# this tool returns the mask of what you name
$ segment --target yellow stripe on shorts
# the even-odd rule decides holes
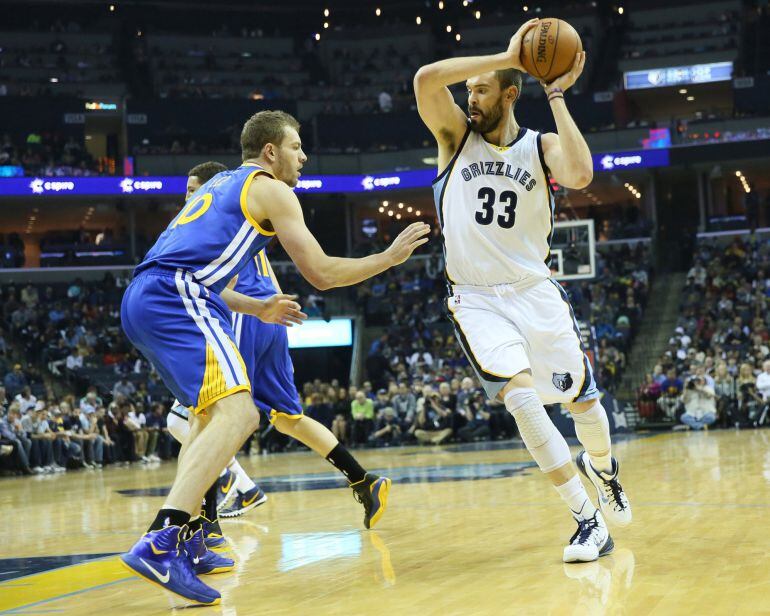
[[[205,406],[207,402],[219,396],[227,390],[227,387],[224,375],[211,345],[207,343],[206,348],[205,370],[202,385],[200,390],[196,407],[200,408]]]

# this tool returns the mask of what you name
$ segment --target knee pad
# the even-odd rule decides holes
[[[577,437],[581,443],[590,454],[605,451],[609,451],[611,447],[611,440],[609,424],[607,414],[601,403],[597,400],[593,406],[588,410],[582,413],[572,413]]]
[[[542,472],[550,472],[570,462],[571,458],[568,446],[565,439],[558,431],[544,409],[543,405],[533,388],[513,388],[505,397],[505,403],[506,407],[516,421],[520,435],[525,445]]]
[[[188,420],[181,417],[174,412],[170,412],[167,417],[167,427],[169,432],[180,444],[184,444],[190,431],[190,428]]]

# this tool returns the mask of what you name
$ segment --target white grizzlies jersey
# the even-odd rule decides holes
[[[486,142],[481,134],[467,130],[457,152],[448,166],[433,183],[434,196],[444,239],[447,278],[451,284],[462,285],[489,286],[547,279],[551,274],[549,266],[554,204],[543,155],[540,133],[521,127],[515,140],[506,146],[499,147]]]

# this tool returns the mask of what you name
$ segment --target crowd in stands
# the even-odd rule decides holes
[[[404,358],[398,375],[387,378],[386,386],[378,388],[369,379],[360,387],[343,387],[337,380],[327,383],[317,380],[305,384],[300,394],[304,412],[329,428],[340,441],[351,447],[385,447],[406,444],[436,444],[510,438],[516,435],[515,422],[501,403],[490,403],[466,361],[454,361],[435,372],[425,365],[425,353],[420,359]],[[260,448],[269,451],[278,451],[300,446],[276,431],[268,429],[259,437]],[[386,340],[384,336],[374,342],[369,353],[370,359],[385,351]],[[378,374],[378,384],[383,384],[383,378]]]
[[[693,265],[688,273],[679,318],[667,349],[639,389],[638,404],[640,415],[648,421],[668,421],[678,428],[701,429],[710,425],[726,427],[756,427],[767,424],[770,399],[770,238],[751,235],[749,239],[736,238],[726,246],[714,240],[703,240],[698,244]]]
[[[168,405],[168,393],[153,370],[124,340],[119,323],[119,302],[128,279],[107,274],[103,281],[88,284],[78,279],[71,283],[17,287],[5,284],[0,290],[0,425],[0,441],[6,446],[7,462],[22,473],[50,472],[79,467],[100,467],[104,464],[154,460],[172,456],[172,443],[165,430],[165,410]],[[10,363],[11,345],[28,365]]]
[[[0,458],[0,466],[26,475],[52,473],[81,468],[99,469],[108,464],[148,463],[170,458],[179,451],[166,428],[166,404],[158,402],[145,405],[140,390],[128,395],[114,391],[110,403],[105,405],[95,386],[90,387],[84,397],[78,398],[71,393],[58,398],[48,389],[48,397],[38,399],[28,386],[23,386],[19,394],[12,397],[5,386],[0,386],[0,445],[5,447],[5,455]],[[26,377],[19,364],[8,374],[22,380]]]
[[[106,171],[104,164],[94,160],[80,141],[71,136],[65,138],[62,134],[43,132],[31,132],[23,139],[13,139],[6,132],[0,141],[0,167],[21,167],[25,175],[50,177],[98,175]]]

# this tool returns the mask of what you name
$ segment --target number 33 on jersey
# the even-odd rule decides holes
[[[481,134],[467,130],[455,155],[448,166],[433,183],[434,196],[446,247],[447,275],[451,284],[488,286],[513,282],[529,278],[548,278],[550,274],[549,264],[550,244],[553,227],[553,200],[544,160],[540,133],[521,127],[515,140],[506,146],[498,147],[486,142]]]

